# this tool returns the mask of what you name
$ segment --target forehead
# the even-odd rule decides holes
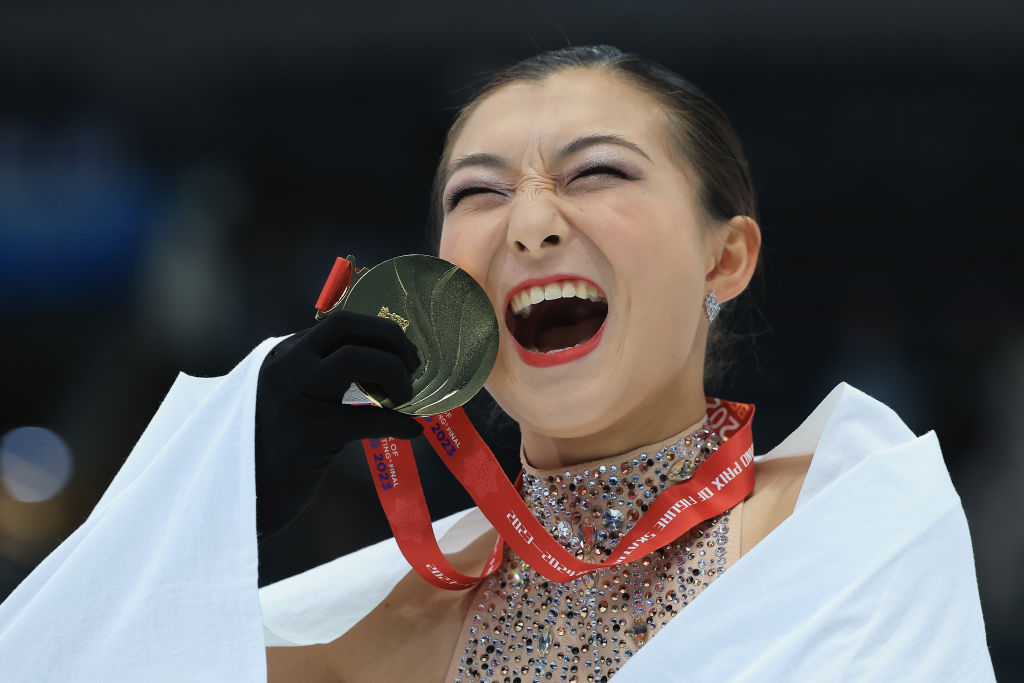
[[[453,159],[468,154],[487,152],[513,157],[539,145],[541,153],[582,135],[599,134],[617,134],[639,144],[650,154],[668,155],[667,118],[656,100],[644,91],[620,77],[593,69],[579,68],[562,71],[535,82],[516,82],[502,87],[480,102],[467,120],[452,148]]]

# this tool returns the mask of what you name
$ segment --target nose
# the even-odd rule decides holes
[[[510,249],[519,252],[539,256],[546,250],[564,243],[569,234],[569,227],[557,204],[557,200],[553,197],[546,196],[547,192],[534,190],[518,196],[513,200],[511,210],[509,214],[506,241]]]

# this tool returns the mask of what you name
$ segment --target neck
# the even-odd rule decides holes
[[[544,469],[578,465],[601,459],[608,456],[622,454],[671,438],[703,420],[706,412],[706,402],[703,393],[690,392],[667,400],[663,397],[642,403],[629,413],[605,428],[582,437],[555,437],[542,433],[520,423],[522,449],[524,462],[535,468]]]
[[[525,452],[521,453],[524,467],[523,486],[524,499],[533,513],[566,548],[573,552],[596,553],[602,559],[632,527],[658,495],[669,486],[688,479],[700,464],[716,450],[720,442],[718,435],[707,430],[706,415],[701,418],[662,440],[615,455],[581,464],[539,468],[527,461]]]

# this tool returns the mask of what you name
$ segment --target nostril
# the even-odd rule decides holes
[[[559,242],[559,236],[552,234],[544,239],[544,243],[553,245],[557,245]]]
[[[526,246],[521,242],[520,241],[516,241],[516,246],[520,252],[525,251],[527,250]]]

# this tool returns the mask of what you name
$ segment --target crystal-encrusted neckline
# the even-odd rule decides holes
[[[476,590],[449,671],[449,680],[518,683],[556,681],[571,683],[607,682],[651,638],[719,576],[739,553],[737,535],[730,536],[731,515],[737,514],[736,507],[702,523],[668,545],[630,563],[601,569],[563,584],[547,580],[506,546],[503,562],[496,573],[482,583]],[[588,561],[603,561],[661,491],[674,483],[688,479],[699,464],[718,448],[720,438],[702,421],[673,438],[623,455],[557,470],[537,470],[524,461],[523,496],[533,513],[569,551]]]
[[[539,469],[530,465],[524,452],[521,456],[524,470],[522,488],[524,500],[537,518],[562,545],[579,557],[594,561],[604,560],[647,510],[651,502],[669,486],[689,479],[699,465],[718,449],[720,442],[718,434],[709,430],[706,416],[677,437],[618,456],[614,456],[571,467]]]

